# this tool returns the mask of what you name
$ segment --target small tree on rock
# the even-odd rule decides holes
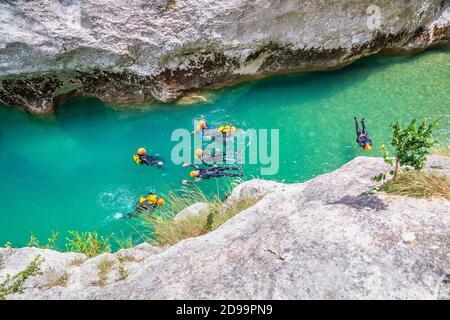
[[[392,172],[394,181],[396,180],[400,166],[411,166],[416,170],[420,170],[424,167],[427,155],[428,155],[431,147],[436,144],[436,140],[432,137],[432,131],[438,122],[436,121],[428,126],[427,122],[425,118],[418,127],[414,118],[407,128],[402,129],[398,121],[391,125],[393,130],[393,134],[391,138],[391,145],[395,150],[395,154],[391,156],[387,149],[383,144],[383,158],[386,163],[394,167]]]

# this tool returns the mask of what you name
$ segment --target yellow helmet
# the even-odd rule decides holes
[[[191,178],[192,177],[197,177],[198,175],[198,171],[196,170],[192,171],[190,173]]]
[[[154,194],[150,194],[147,199],[149,200],[147,201],[151,204],[155,204],[157,201],[157,196]]]
[[[365,151],[371,151],[372,150],[372,146],[370,145],[365,145],[364,148]]]
[[[196,149],[195,152],[195,156],[198,160],[199,159],[201,158],[203,154],[203,150],[201,149]]]
[[[159,206],[163,206],[165,204],[165,200],[161,198],[160,197],[157,201],[157,205]]]
[[[199,130],[200,130],[207,127],[207,124],[205,120],[204,119],[200,119],[196,126],[196,129]]]
[[[138,151],[138,155],[142,155],[140,156],[145,155],[147,154],[147,153],[145,148],[139,148]]]

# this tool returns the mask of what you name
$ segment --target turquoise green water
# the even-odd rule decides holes
[[[193,120],[205,116],[210,124],[231,123],[240,128],[280,128],[280,168],[277,174],[266,178],[291,182],[307,180],[319,174],[333,170],[357,156],[367,154],[356,146],[353,120],[353,116],[365,116],[374,145],[373,156],[380,155],[380,145],[388,140],[390,133],[389,124],[396,119],[406,123],[413,117],[443,118],[435,136],[447,144],[450,138],[450,49],[437,49],[414,57],[370,57],[340,71],[329,73],[292,74],[247,83],[213,92],[211,102],[187,106],[160,105],[121,110],[108,107],[95,99],[78,99],[59,109],[54,116],[37,117],[0,106],[0,244],[10,241],[16,246],[26,245],[31,230],[44,241],[53,229],[63,235],[68,230],[90,231],[95,230],[102,234],[114,233],[119,238],[131,235],[139,241],[140,220],[119,219],[121,214],[131,211],[137,198],[148,191],[163,193],[181,188],[180,181],[187,177],[189,170],[170,163],[170,152],[175,143],[169,139],[174,128],[192,129]],[[164,157],[166,166],[161,169],[136,166],[131,155],[139,146],[145,146]],[[202,182],[200,187],[213,193],[222,184],[221,180]],[[245,165],[245,179],[259,175],[259,165]]]

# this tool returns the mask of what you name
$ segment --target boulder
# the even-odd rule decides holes
[[[197,202],[179,212],[175,217],[174,219],[178,221],[191,217],[197,216],[203,213],[209,212],[210,208],[208,204],[204,202]]]

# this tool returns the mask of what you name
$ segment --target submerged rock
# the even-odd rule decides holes
[[[304,183],[284,184],[259,181],[245,182],[236,189],[233,198],[259,190],[262,199],[212,232],[200,237],[185,240],[163,250],[144,244],[132,249],[122,250],[117,254],[103,255],[66,268],[69,279],[64,286],[44,287],[46,273],[54,267],[63,268],[72,259],[72,255],[37,249],[13,249],[3,262],[4,267],[0,271],[0,283],[6,274],[18,272],[38,253],[46,259],[44,274],[27,281],[24,294],[7,296],[12,299],[245,299],[450,299],[448,280],[450,271],[448,227],[450,223],[450,202],[441,198],[419,199],[382,194],[362,195],[375,185],[371,178],[387,168],[382,159],[358,157],[332,173],[322,175]],[[448,175],[450,171],[450,157],[430,157],[428,165]],[[104,259],[110,259],[108,272],[99,283],[99,266]],[[119,277],[121,264],[125,268],[127,277]],[[129,255],[128,259],[119,259],[118,255]]]
[[[175,101],[190,91],[275,73],[308,70],[326,70],[344,66],[361,57],[384,50],[399,51],[417,51],[439,43],[448,43],[450,36],[450,2],[446,0],[382,0],[373,5],[362,0],[331,1],[213,0],[118,0],[105,5],[94,0],[62,1],[42,1],[19,0],[0,2],[0,103],[38,113],[48,113],[72,96],[94,96],[111,103],[137,103],[149,101]]]

